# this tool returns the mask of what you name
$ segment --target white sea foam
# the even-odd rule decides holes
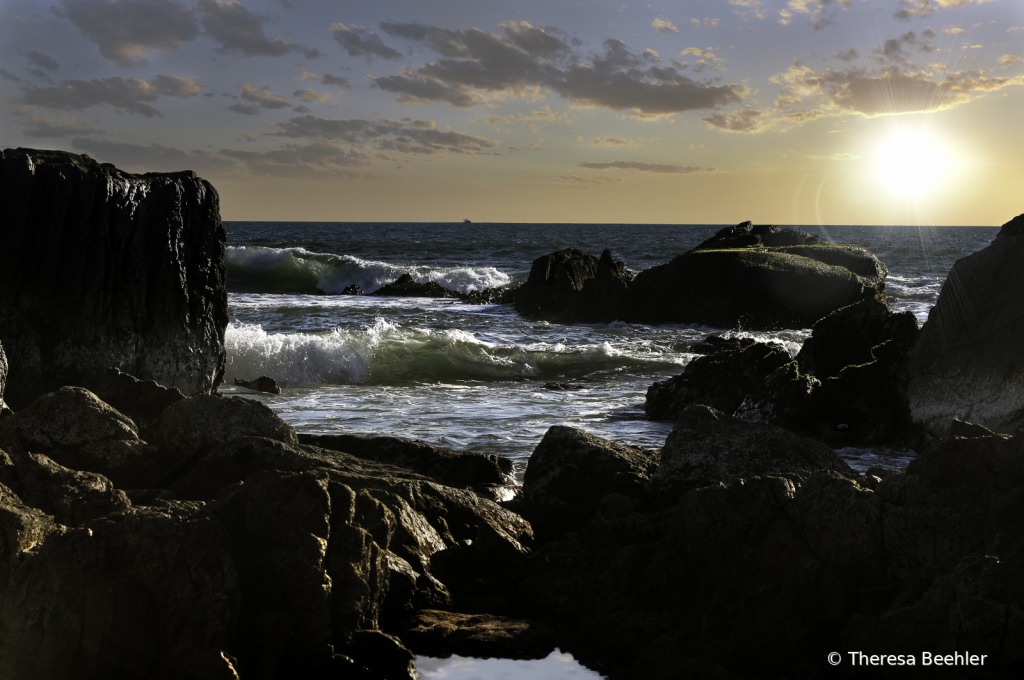
[[[365,293],[370,293],[406,274],[423,283],[433,281],[447,288],[466,293],[507,284],[511,281],[510,276],[494,267],[469,266],[455,267],[405,266],[379,261],[365,260],[349,255],[337,255],[312,252],[300,247],[279,249],[255,246],[227,247],[225,255],[229,288],[236,291],[253,292],[282,292],[339,294],[349,285],[358,285]]]

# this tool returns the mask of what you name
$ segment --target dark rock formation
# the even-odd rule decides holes
[[[2,344],[0,344],[0,411],[5,407],[5,403],[3,399],[3,395],[5,389],[8,370],[8,365],[6,356],[4,352]]]
[[[852,474],[848,465],[830,448],[824,444],[767,424],[746,422],[702,405],[691,405],[684,409],[661,451],[661,461],[651,480],[652,493],[675,502],[684,492],[693,488],[722,482],[728,484],[744,478],[797,471],[830,470]]]
[[[224,262],[224,233],[219,214],[218,195],[212,186],[191,172],[130,174],[83,156],[64,152],[9,148],[0,154],[0,210],[6,220],[0,238],[0,337],[15,372],[9,376],[4,398],[14,409],[24,408],[40,395],[71,384],[91,387],[92,379],[114,365],[142,379],[152,379],[190,394],[208,393],[220,383],[225,359],[224,334],[228,322]]]
[[[909,312],[894,314],[879,300],[865,300],[837,310],[814,325],[810,336],[793,361],[783,347],[775,344],[724,340],[710,336],[694,349],[709,353],[691,361],[680,375],[650,386],[645,409],[650,418],[675,419],[690,404],[703,404],[741,418],[773,424],[835,444],[860,445],[915,442],[918,436],[911,422],[907,400],[907,359],[918,333],[915,317]]]
[[[262,403],[239,397],[224,397],[205,395],[178,401],[164,411],[160,432],[161,443],[168,448],[180,452],[182,458],[207,451],[216,445],[225,443],[247,436],[263,437],[291,444],[299,443],[295,431],[268,407]]]
[[[443,484],[458,488],[472,487],[478,494],[489,488],[497,491],[503,488],[512,489],[512,461],[493,454],[466,453],[429,445],[423,442],[393,437],[367,437],[355,435],[324,435],[298,434],[300,444],[346,453],[361,459],[392,465],[421,474]]]
[[[95,443],[116,440],[134,442],[139,441],[135,424],[128,418],[99,399],[90,391],[76,387],[64,387],[52,393],[40,396],[31,406],[0,422],[0,446],[7,448],[21,448],[43,453],[61,449],[77,448]]]
[[[885,301],[884,282],[888,270],[868,250],[855,245],[818,242],[817,237],[798,230],[746,223],[723,231],[668,263],[642,271],[635,277],[606,250],[599,260],[581,250],[567,249],[534,260],[528,280],[517,291],[514,302],[519,313],[555,317],[565,321],[604,322],[615,320],[642,323],[697,323],[726,328],[741,326],[748,329],[805,328],[837,309],[866,298]]]
[[[768,376],[792,360],[784,346],[774,343],[763,343],[747,340],[722,341],[714,336],[708,336],[700,349],[708,353],[691,361],[680,375],[652,384],[646,395],[645,412],[649,417],[659,420],[676,420],[689,404],[702,404],[731,415],[735,413],[749,396],[761,394]]]
[[[992,678],[1015,677],[1024,665],[1024,595],[1016,575],[1024,566],[1024,437],[947,438],[913,462],[905,473],[873,469],[859,477],[824,471],[763,476],[690,490],[671,506],[597,513],[586,527],[534,552],[520,587],[518,616],[547,620],[575,657],[615,678],[679,677],[679,669],[690,669],[699,677],[747,677],[770,678],[857,676],[849,667],[849,649],[874,654],[915,654],[919,671],[922,652],[987,654],[984,668],[965,669]],[[840,669],[828,665],[827,655],[835,650],[844,655]]]
[[[954,418],[967,419],[998,432],[1012,434],[1024,428],[1024,357],[1020,349],[1024,328],[1024,274],[1020,265],[1024,258],[1024,214],[1004,225],[992,243],[982,250],[956,262],[941,289],[937,304],[932,309],[913,350],[910,363],[909,400],[913,419],[933,435],[942,436]]]
[[[252,381],[235,378],[234,383],[235,385],[258,391],[274,394],[280,394],[281,390],[274,379],[267,376],[262,376]]]
[[[361,287],[356,284],[350,284],[344,288],[341,294],[344,295],[349,295],[360,296],[365,294]]]
[[[647,483],[659,460],[658,452],[628,446],[602,439],[575,428],[554,425],[548,431],[531,456],[524,476],[523,501],[530,520],[537,532],[545,536],[556,535],[583,525],[595,511],[600,500],[610,493],[636,497],[643,495]]]
[[[413,617],[410,628],[402,634],[402,639],[416,654],[434,657],[447,657],[453,654],[462,656],[536,659],[543,658],[555,650],[554,630],[542,623],[486,614],[465,614],[443,611],[423,609]]]
[[[374,291],[371,295],[375,296],[455,298],[460,297],[460,293],[446,288],[433,281],[424,283],[417,282],[408,274],[402,274],[397,280]]]
[[[466,294],[461,297],[462,303],[478,305],[491,304],[509,304],[514,303],[516,294],[520,288],[520,284],[508,284],[504,286],[489,288],[479,291],[472,291]]]
[[[528,279],[515,293],[515,309],[524,314],[556,317],[569,321],[612,321],[621,317],[624,302],[632,275],[625,268],[622,262],[613,262],[610,251],[605,250],[599,259],[579,250],[570,248],[539,258],[533,262]]]
[[[697,246],[693,250],[759,247],[772,247],[814,244],[820,243],[818,237],[798,229],[786,228],[775,225],[754,225],[748,221],[734,226],[724,228]]]

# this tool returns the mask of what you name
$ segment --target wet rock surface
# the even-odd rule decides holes
[[[956,262],[943,285],[937,303],[930,313],[911,356],[909,390],[910,409],[914,420],[934,436],[942,436],[954,418],[966,419],[1001,433],[1012,434],[1024,428],[1024,362],[1020,350],[1020,340],[1024,335],[1024,278],[1020,265],[1024,258],[1024,214],[1006,223],[989,246]]]
[[[0,152],[0,211],[6,218],[0,237],[0,290],[18,292],[0,297],[0,341],[16,371],[9,376],[4,398],[14,409],[24,408],[40,395],[68,385],[89,386],[89,380],[114,365],[142,379],[152,379],[190,395],[211,392],[221,380],[225,358],[224,335],[228,321],[224,263],[224,234],[216,189],[191,172],[130,174],[80,155],[57,151],[9,149]]]
[[[402,638],[416,654],[435,657],[447,657],[453,654],[461,656],[538,659],[545,657],[555,649],[555,637],[554,630],[542,623],[485,614],[466,614],[426,609],[420,611],[412,620],[412,627],[403,633]]]
[[[444,287],[437,283],[432,281],[424,283],[417,282],[408,274],[403,274],[395,281],[380,288],[372,293],[373,296],[454,298],[461,297],[458,292]]]
[[[518,312],[574,322],[695,323],[725,328],[741,326],[745,329],[806,328],[833,311],[858,301],[876,299],[885,302],[884,283],[888,270],[870,251],[855,245],[819,242],[814,236],[798,230],[746,223],[725,229],[685,254],[634,275],[620,262],[614,262],[608,250],[598,258],[577,249],[566,249],[534,260],[528,279],[515,294],[515,305]]]
[[[272,394],[280,394],[281,390],[274,379],[267,376],[262,376],[251,381],[235,378],[234,384],[251,390],[264,392]]]

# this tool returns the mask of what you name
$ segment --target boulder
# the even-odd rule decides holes
[[[806,328],[835,310],[863,299],[885,300],[884,285],[887,269],[868,250],[859,246],[837,243],[813,243],[805,245],[731,248],[700,247],[638,274],[630,286],[630,313],[625,320],[647,323],[697,323],[722,328],[742,327],[747,330],[782,328]]]
[[[147,489],[162,483],[174,469],[178,459],[156,446],[140,441],[110,440],[93,443],[80,448],[64,449],[49,452],[49,457],[55,462],[73,470],[96,473],[105,477],[118,489],[129,490]]]
[[[520,287],[520,284],[505,284],[507,285],[492,288],[488,288],[480,291],[471,291],[461,297],[462,303],[480,305],[489,304],[507,304],[514,303],[516,295]]]
[[[10,448],[22,448],[43,453],[61,449],[82,447],[94,443],[108,441],[139,442],[136,425],[128,418],[105,403],[88,390],[76,387],[64,387],[54,392],[42,395],[28,407],[0,423],[0,445]]]
[[[182,518],[148,509],[129,511],[47,540],[35,557],[15,572],[0,596],[0,670],[5,677],[39,680],[122,678],[128,680],[194,678],[231,680],[238,677],[227,643],[238,617],[239,595],[238,576],[227,549],[227,537],[222,527],[211,517]]]
[[[4,398],[15,410],[26,407],[38,396],[68,385],[88,386],[91,379],[114,365],[141,379],[152,379],[190,395],[210,393],[220,383],[225,361],[224,334],[228,323],[224,260],[225,233],[220,218],[216,189],[192,172],[129,174],[85,156],[58,151],[10,149],[0,152],[0,209],[6,225],[0,234],[0,290],[18,292],[0,297],[0,339],[16,372],[9,377]]]
[[[642,496],[650,476],[658,465],[659,457],[657,452],[620,444],[599,438],[579,429],[563,426],[552,426],[531,455],[524,478],[522,502],[532,524],[545,536],[556,535],[583,525],[593,514],[600,499],[610,493],[618,493],[634,497]]]
[[[734,414],[752,394],[759,398],[764,389],[764,383],[769,375],[791,361],[788,351],[781,344],[750,341],[719,342],[719,338],[709,335],[702,350],[709,353],[691,360],[680,375],[652,384],[646,395],[645,412],[650,418],[661,420],[676,420],[686,407],[693,404],[703,404],[728,414]]]
[[[140,380],[115,368],[109,368],[91,380],[88,387],[100,399],[130,418],[136,424],[140,438],[152,443],[157,441],[164,410],[173,404],[187,397],[178,389],[161,385],[152,380]]]
[[[178,401],[164,411],[159,434],[161,446],[178,452],[179,460],[207,451],[216,446],[245,437],[262,437],[290,444],[298,444],[298,438],[293,428],[286,423],[267,406],[259,402],[241,397],[226,397],[203,395]]]
[[[946,280],[912,351],[909,368],[909,407],[913,420],[934,436],[943,436],[955,418],[969,420],[1000,433],[1012,434],[1024,428],[1024,358],[1019,350],[1024,333],[1024,276],[1020,264],[1024,259],[1024,214],[1004,225],[991,244],[980,251],[957,261]]]
[[[692,405],[685,408],[662,449],[660,464],[651,479],[651,490],[667,499],[677,499],[681,493],[690,488],[721,483],[730,483],[744,478],[803,470],[833,470],[848,473],[852,472],[848,465],[828,446],[768,424],[746,422],[704,405]]]
[[[251,381],[235,378],[234,384],[249,389],[274,394],[280,394],[281,390],[274,379],[267,376],[263,376]]]
[[[820,239],[816,236],[802,230],[781,227],[776,225],[753,225],[750,220],[737,225],[724,228],[694,248],[694,250],[758,247],[771,247],[813,244],[819,243]]]
[[[0,593],[4,589],[12,573],[27,559],[33,556],[38,548],[52,535],[62,532],[63,528],[49,515],[36,508],[26,506],[10,488],[0,482]],[[13,464],[7,454],[0,448],[0,466],[8,466]]]
[[[538,659],[545,658],[555,650],[556,642],[553,629],[543,623],[488,614],[467,614],[435,610],[423,609],[414,616],[408,629],[400,635],[404,643],[418,655],[434,657],[448,657],[454,654],[464,657]]]
[[[447,298],[456,298],[460,296],[458,292],[448,289],[433,281],[423,283],[417,282],[408,274],[402,274],[397,280],[374,291],[371,295],[376,296],[403,297],[424,297]]]
[[[110,480],[99,474],[68,469],[58,464],[43,454],[27,453],[13,450],[8,455],[0,459],[0,482],[16,494],[26,506],[39,509],[61,524],[71,527],[77,527],[96,519],[127,510],[132,505],[123,491],[116,489]]]
[[[623,317],[628,289],[632,276],[622,262],[613,261],[610,251],[605,250],[600,258],[596,258],[581,250],[570,248],[536,259],[533,263],[527,281],[514,292],[515,309],[522,314],[558,317],[567,321],[597,321],[608,322]]]
[[[350,284],[344,288],[341,294],[344,295],[351,295],[360,296],[365,294],[361,287],[356,284]]]

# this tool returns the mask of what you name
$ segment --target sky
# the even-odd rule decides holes
[[[0,0],[0,127],[3,147],[59,149],[82,153],[132,172],[194,170],[219,190],[224,220],[475,222],[738,223],[994,226],[1024,211],[1024,0],[692,0],[684,2],[338,0]]]

